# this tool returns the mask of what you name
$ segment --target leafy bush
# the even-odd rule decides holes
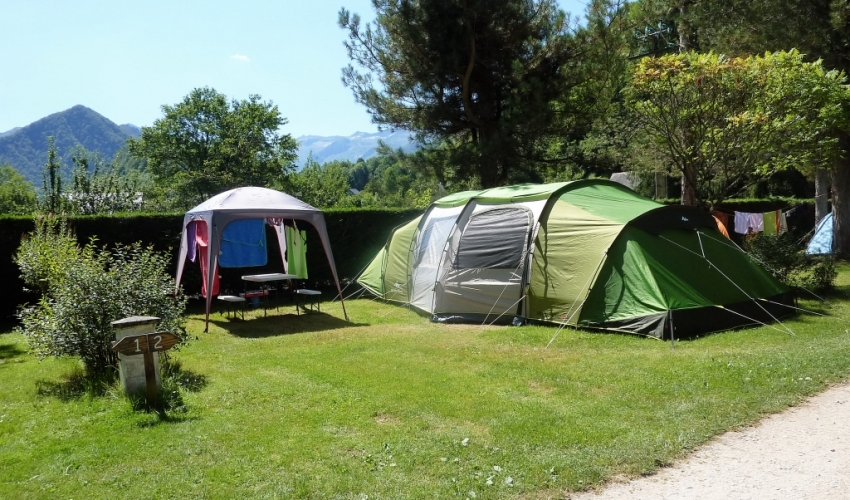
[[[67,220],[61,217],[45,216],[40,216],[36,219],[34,231],[28,235],[24,235],[14,259],[20,270],[22,279],[26,285],[39,292],[42,296],[49,295],[51,286],[56,286],[63,282],[68,269],[72,263],[78,260],[80,256],[80,250],[75,236],[67,224]]]
[[[834,260],[831,256],[816,256],[808,255],[798,247],[790,234],[788,233],[778,236],[756,235],[745,240],[745,250],[759,262],[779,280],[791,287],[815,291],[833,288],[837,275]]]
[[[37,223],[37,230],[24,240],[16,258],[22,270],[22,279],[31,284],[34,279],[46,280],[45,291],[37,305],[22,308],[19,315],[22,324],[18,329],[26,338],[37,356],[77,356],[81,358],[90,376],[99,376],[117,365],[117,356],[110,348],[115,334],[110,322],[137,314],[161,317],[158,328],[172,332],[186,340],[186,335],[181,316],[187,300],[182,292],[173,297],[174,281],[166,271],[169,263],[168,255],[143,247],[138,243],[128,246],[117,245],[113,250],[97,249],[91,244],[81,248],[74,247],[76,254],[72,259],[68,246],[73,237],[64,222]],[[51,254],[51,249],[56,249],[59,255]]]

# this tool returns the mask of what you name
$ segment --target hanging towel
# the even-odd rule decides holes
[[[720,218],[715,215],[713,217],[719,230],[723,236],[725,236],[728,240],[730,237],[727,230],[727,229],[725,225],[721,220]]]
[[[715,210],[712,213],[713,216],[722,223],[724,227],[728,227],[729,223],[729,214]]]
[[[187,247],[188,245],[187,254],[188,258],[191,262],[195,262],[196,258],[197,251],[196,230],[196,226],[199,221],[193,220],[188,223],[186,230],[187,232]]]
[[[744,212],[737,212],[736,210],[734,217],[734,232],[742,234],[747,234],[749,225],[749,217],[751,214]]]
[[[266,246],[265,223],[264,219],[239,219],[231,222],[225,226],[221,240],[219,264],[223,268],[263,266],[267,264],[267,251]]]
[[[208,254],[209,238],[208,227],[205,221],[198,221],[196,224],[196,240],[202,276],[201,292],[203,297],[207,297],[207,284],[209,268],[209,258]],[[213,272],[214,276],[213,287],[211,295],[218,295],[219,291],[219,280],[217,272],[218,267],[217,265]]]
[[[296,275],[301,279],[308,279],[307,271],[306,252],[307,248],[306,241],[306,231],[298,231],[297,228],[286,226],[286,239],[287,249],[288,273]]]
[[[788,227],[785,213],[780,212],[778,220],[778,234],[783,234],[787,232],[788,232]]]
[[[767,212],[763,214],[763,227],[765,235],[778,235],[777,226],[777,211],[772,212]]]
[[[266,223],[270,225],[275,232],[275,235],[278,241],[278,248],[280,251],[284,273],[288,273],[288,263],[286,257],[286,250],[287,246],[286,244],[285,227],[281,218],[267,218]]]
[[[764,221],[763,214],[759,213],[749,213],[749,226],[753,232],[762,232],[764,229]]]

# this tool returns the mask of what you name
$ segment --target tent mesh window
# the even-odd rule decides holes
[[[416,257],[416,266],[425,262],[433,264],[433,261],[439,258],[439,255],[442,251],[451,228],[457,219],[456,214],[448,217],[437,217],[429,219],[422,233]]]
[[[515,269],[519,267],[525,250],[530,222],[529,214],[526,210],[517,208],[500,208],[486,211],[473,215],[462,234],[454,264],[455,269]]]

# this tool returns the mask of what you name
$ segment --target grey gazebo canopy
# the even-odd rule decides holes
[[[226,225],[236,220],[247,219],[277,219],[303,221],[307,222],[315,228],[321,240],[341,302],[342,296],[339,281],[322,211],[288,194],[267,188],[257,187],[241,187],[218,194],[188,211],[184,217],[176,280],[176,286],[179,287],[188,251],[187,228],[192,221],[205,221],[209,235],[208,246],[202,250],[207,252],[208,274],[203,277],[206,281],[206,326],[208,327],[216,269],[218,265],[222,234]],[[282,256],[286,249],[283,237],[279,234],[278,239]],[[347,315],[343,302],[343,312],[347,320]]]

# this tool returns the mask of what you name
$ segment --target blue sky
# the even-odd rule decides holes
[[[274,102],[289,121],[282,131],[297,137],[304,135],[346,135],[377,130],[363,107],[355,103],[351,91],[341,84],[341,69],[349,63],[342,43],[346,33],[336,25],[338,10],[343,6],[367,20],[374,18],[370,0],[141,0],[1,0],[0,5],[0,133],[21,126],[81,103],[119,124],[130,123],[143,127],[162,117],[161,105],[177,103],[194,88],[210,86],[232,98],[243,99],[252,93]],[[561,7],[574,14],[583,14],[587,0],[560,0]]]

